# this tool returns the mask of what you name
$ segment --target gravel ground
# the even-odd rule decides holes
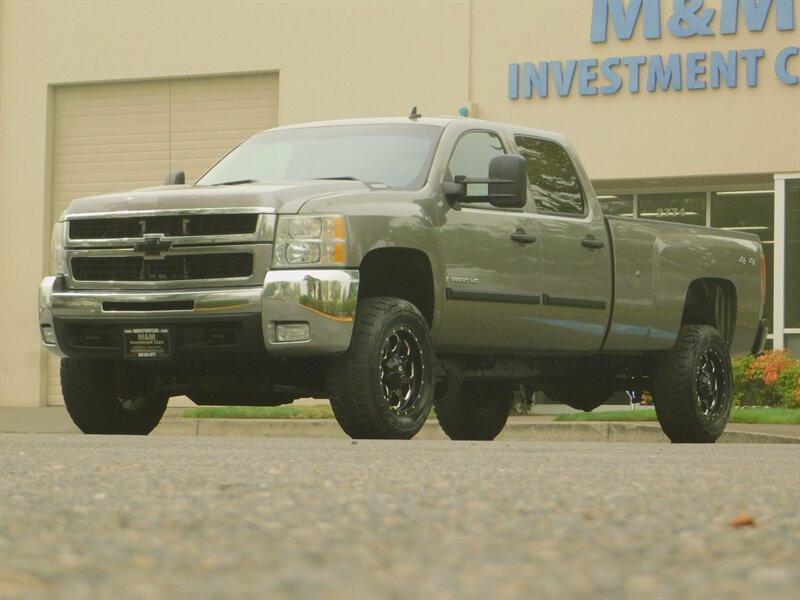
[[[674,446],[657,444],[392,442],[336,440],[201,438],[148,438],[8,434],[0,436],[0,597],[85,599],[244,598],[471,598],[800,599],[800,447],[761,445]]]

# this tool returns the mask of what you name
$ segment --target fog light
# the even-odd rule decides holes
[[[293,342],[306,341],[310,340],[310,327],[309,323],[301,322],[303,323],[275,323],[275,336],[277,342]]]
[[[55,332],[52,326],[48,325],[41,325],[41,332],[42,338],[45,344],[51,345],[55,345],[57,341],[56,337]]]

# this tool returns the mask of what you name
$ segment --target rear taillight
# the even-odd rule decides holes
[[[767,283],[766,279],[767,275],[765,256],[763,254],[761,257],[761,303],[763,308],[766,301],[766,295]]]

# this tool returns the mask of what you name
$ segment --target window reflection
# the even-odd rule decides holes
[[[630,217],[634,217],[633,202],[633,194],[616,194],[614,195],[599,195],[598,199],[601,205],[604,215],[610,215]]]
[[[752,233],[758,235],[762,244],[767,269],[767,293],[764,314],[765,318],[772,320],[774,245],[774,192],[770,191],[748,192],[740,192],[717,192],[712,194],[711,201],[711,226],[728,230]]]
[[[530,193],[538,212],[583,215],[585,211],[583,198],[576,173],[564,149],[554,142],[528,137],[517,136],[515,140],[521,154],[525,159]]]
[[[786,184],[785,253],[784,294],[785,318],[785,327],[790,328],[800,328],[800,179],[786,181]],[[796,344],[800,341],[795,338],[787,341],[787,345]]]
[[[639,194],[638,199],[638,216],[642,218],[655,219],[694,225],[706,225],[706,192],[682,192],[675,193]]]

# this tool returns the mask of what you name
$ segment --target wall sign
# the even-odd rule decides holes
[[[749,87],[757,87],[760,75],[766,71],[786,85],[798,85],[800,81],[800,47],[790,44],[770,57],[764,48],[750,48],[719,51],[626,56],[517,63],[508,64],[508,94],[511,99],[540,97],[545,99],[553,92],[559,96],[568,96],[576,90],[580,96],[613,95],[625,88],[629,93],[713,89],[722,87],[733,88],[743,84]],[[643,38],[649,40],[661,39],[664,29],[672,36],[680,39],[701,36],[733,36],[737,34],[741,21],[749,32],[762,32],[772,13],[777,31],[796,31],[795,0],[723,0],[720,9],[704,7],[704,0],[672,0],[671,14],[662,15],[662,3],[658,0],[593,0],[590,39],[593,43],[605,44],[612,30],[617,40],[630,40],[640,22]]]

